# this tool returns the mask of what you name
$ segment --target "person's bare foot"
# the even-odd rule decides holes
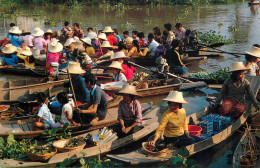
[[[90,123],[92,125],[96,125],[98,121],[98,117],[94,118]]]

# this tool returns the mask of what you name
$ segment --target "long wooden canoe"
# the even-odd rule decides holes
[[[149,110],[145,113],[143,115],[144,118],[148,118],[151,117],[151,119],[145,121],[144,128],[134,133],[123,138],[118,139],[112,142],[105,143],[98,146],[97,146],[86,148],[82,150],[70,151],[72,152],[58,153],[56,154],[52,157],[50,159],[47,163],[37,162],[31,162],[27,159],[12,159],[4,160],[0,161],[0,167],[37,167],[56,166],[57,163],[63,162],[63,160],[67,158],[74,157],[74,159],[78,159],[82,157],[82,152],[87,154],[86,155],[85,157],[91,157],[99,154],[103,154],[116,149],[118,148],[137,141],[142,138],[148,135],[156,129],[158,125],[158,122],[159,118],[168,107],[166,102],[163,102],[162,104],[154,108]],[[92,135],[92,136],[96,135],[99,131],[95,130],[88,133]],[[80,137],[84,137],[88,134],[82,134],[84,135],[80,135]]]
[[[15,138],[18,139],[30,138],[39,136],[47,130],[32,131],[32,126],[33,120],[31,119],[26,119],[24,120],[5,121],[1,121],[0,126],[0,137],[5,137],[9,135],[10,134],[14,134]],[[102,128],[102,127],[114,124],[118,122],[117,119],[118,108],[109,108],[106,116],[104,120],[99,121],[94,125],[86,125],[77,127],[71,126],[70,129],[74,135],[76,134],[80,134],[91,131],[92,130]],[[143,111],[144,112],[151,108],[153,104],[152,102],[148,103],[145,103],[141,104]]]
[[[210,58],[213,57],[213,58],[216,57],[223,56],[223,53],[220,53],[216,51],[217,52],[208,52],[208,47],[202,47],[204,48],[200,48],[198,52],[198,50],[189,49],[185,51],[188,55],[189,56],[196,57],[200,57],[204,56],[209,58],[210,56]]]

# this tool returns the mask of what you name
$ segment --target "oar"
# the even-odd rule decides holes
[[[223,51],[218,51],[204,50],[196,50],[199,51],[211,52],[220,53],[224,53],[234,55],[232,54],[238,55],[242,55],[240,56],[245,55],[247,54],[243,53],[235,53]]]
[[[164,73],[166,74],[173,77],[186,81],[190,83],[194,83],[193,82],[187,79],[183,78],[180,77],[170,73]],[[144,69],[153,73],[157,73],[147,68],[142,66],[130,61],[128,61],[129,63],[133,65]]]

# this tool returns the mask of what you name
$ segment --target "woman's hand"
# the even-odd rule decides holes
[[[191,137],[188,132],[185,131],[185,135],[189,138],[191,139],[195,139]]]
[[[76,126],[80,126],[82,124],[74,122],[73,121],[73,125]]]
[[[148,144],[153,147],[155,146],[155,141],[153,140],[151,141],[149,141]]]
[[[76,108],[75,111],[77,113],[82,113],[82,110],[78,108]]]
[[[125,133],[126,131],[126,129],[124,125],[122,128],[122,132]]]
[[[132,128],[131,127],[127,127],[126,129],[125,127],[125,132],[123,133],[127,134]]]

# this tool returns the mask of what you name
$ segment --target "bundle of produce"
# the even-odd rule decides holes
[[[46,145],[48,146],[37,146],[29,150],[27,154],[30,160],[35,161],[44,161],[48,159],[52,156],[56,154],[57,153],[57,149],[54,146],[50,145]]]
[[[137,85],[145,79],[149,74],[148,74],[144,72],[138,72],[140,73],[135,73],[134,75],[133,82],[129,83],[135,86]]]
[[[198,73],[190,74],[189,73],[188,78],[206,79],[210,80],[219,81],[223,81],[229,78],[230,78],[231,74],[228,67],[227,67],[225,68],[224,68],[218,71],[211,73],[206,72],[202,71],[196,72]]]
[[[4,110],[1,114],[0,112],[0,116],[10,117],[10,118],[14,117],[18,117],[32,115],[37,114],[37,111],[34,110],[30,112],[25,111],[22,109],[16,106],[11,106],[10,108],[5,111]]]
[[[10,107],[10,105],[0,105],[0,112],[2,112],[8,110]]]
[[[100,132],[96,135],[94,137],[94,141],[97,143],[102,144],[110,142],[112,142],[117,139],[118,139],[118,137],[116,133],[111,130],[106,128],[105,126],[104,128],[100,130]]]
[[[81,137],[81,139],[79,138],[72,138],[70,139],[65,139],[59,140],[54,142],[53,145],[54,146],[57,148],[58,152],[67,152],[76,150],[81,149],[83,149],[85,147],[86,143]]]

